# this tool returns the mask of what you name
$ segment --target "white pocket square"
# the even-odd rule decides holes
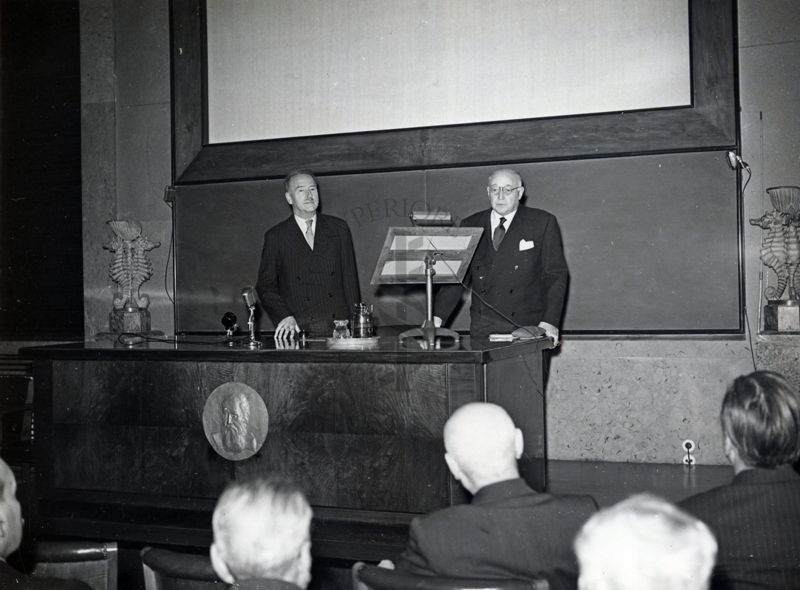
[[[527,250],[535,248],[534,247],[534,241],[530,240],[521,239],[519,243],[519,251],[523,251]]]

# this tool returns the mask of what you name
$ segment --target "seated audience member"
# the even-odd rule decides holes
[[[80,581],[28,576],[17,571],[5,562],[7,557],[19,548],[22,537],[23,522],[20,505],[16,497],[16,480],[11,468],[0,458],[0,587],[4,590],[91,590],[88,585]]]
[[[707,523],[719,541],[719,553],[712,581],[713,589],[766,588],[800,588],[800,477],[791,466],[800,456],[800,396],[797,389],[775,372],[758,371],[737,378],[728,389],[722,402],[721,417],[724,451],[734,469],[734,477],[731,483],[691,497],[681,503],[682,507]]]
[[[715,539],[705,524],[660,498],[646,494],[639,494],[601,511],[588,520],[575,540],[575,548],[580,568],[578,588],[582,590],[705,590],[708,586],[717,549]]]
[[[520,578],[547,577],[553,588],[574,588],[577,571],[571,542],[580,527],[598,507],[591,496],[558,496],[536,492],[519,476],[517,461],[523,450],[522,434],[502,407],[487,403],[469,403],[455,411],[444,427],[445,460],[452,474],[473,496],[470,504],[452,506],[412,520],[409,544],[396,562],[396,570],[419,574],[473,578]]]
[[[279,474],[230,484],[222,494],[213,513],[212,522],[214,540],[210,550],[212,564],[218,576],[224,581],[241,590],[288,590],[306,587],[310,580],[310,527],[312,511],[303,494],[293,482]]]

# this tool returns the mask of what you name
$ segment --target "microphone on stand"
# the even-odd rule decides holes
[[[250,312],[249,317],[248,324],[250,335],[248,347],[252,349],[261,348],[261,341],[256,340],[255,333],[254,316],[256,305],[256,296],[254,288],[252,286],[248,286],[242,289],[241,296],[243,297],[244,301]]]
[[[243,288],[241,294],[243,298],[248,309],[254,309],[256,305],[255,289],[251,286]]]

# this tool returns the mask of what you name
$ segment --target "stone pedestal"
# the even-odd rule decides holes
[[[767,332],[800,332],[800,300],[782,300],[780,301],[769,301],[764,308],[764,330]]]
[[[120,310],[113,310],[109,315],[109,325],[111,333],[121,333],[126,332],[141,333],[150,331],[150,311],[142,308],[133,310],[126,309]]]

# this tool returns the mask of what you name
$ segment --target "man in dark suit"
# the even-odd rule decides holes
[[[231,483],[219,498],[212,517],[213,541],[210,551],[211,564],[218,576],[238,590],[300,590],[306,588],[311,578],[310,529],[312,510],[300,489],[290,480],[283,475],[271,474]]]
[[[502,407],[488,403],[469,403],[455,411],[444,427],[445,459],[452,474],[473,496],[470,504],[453,506],[412,520],[408,546],[397,560],[395,569],[416,574],[480,578],[523,578],[546,577],[554,589],[575,587],[577,567],[572,547],[573,538],[583,524],[598,508],[591,496],[568,495],[558,496],[536,492],[519,476],[517,461],[523,450],[522,434]]]
[[[568,270],[563,251],[560,229],[554,216],[544,210],[519,206],[525,191],[520,175],[512,169],[499,169],[488,178],[487,193],[492,207],[468,217],[460,224],[464,227],[482,227],[484,230],[464,281],[472,290],[470,331],[473,338],[485,338],[494,333],[511,333],[520,337],[549,335],[557,345],[561,319],[568,281]],[[435,315],[446,321],[462,296],[460,287],[447,286],[440,289],[435,302]]]
[[[316,179],[310,171],[297,171],[288,175],[284,181],[285,197],[294,214],[266,232],[256,287],[261,302],[276,327],[275,336],[278,340],[292,338],[301,331],[316,336],[331,336],[334,319],[348,319],[360,298],[356,264],[350,231],[345,221],[339,218],[318,213],[319,199]]]
[[[89,586],[82,581],[74,580],[67,580],[30,576],[21,573],[9,565],[6,561],[7,557],[18,549],[21,542],[23,529],[23,522],[20,505],[16,497],[16,480],[12,469],[0,458],[0,589],[9,590],[90,590]]]
[[[800,457],[800,396],[796,387],[774,372],[758,371],[735,379],[723,398],[721,414],[724,450],[734,469],[734,477],[731,483],[691,497],[681,503],[682,508],[704,521],[715,535],[719,544],[719,551],[712,581],[712,590],[725,590],[755,588],[800,588],[800,475],[791,467]]]

